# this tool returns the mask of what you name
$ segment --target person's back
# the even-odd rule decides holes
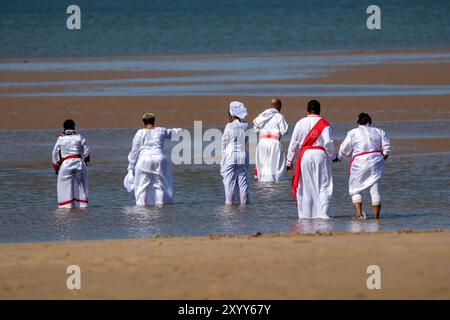
[[[225,204],[232,204],[234,200],[242,204],[247,203],[248,197],[248,182],[247,178],[248,160],[248,155],[246,151],[246,132],[250,126],[244,121],[247,115],[247,111],[243,103],[236,101],[232,101],[229,107],[229,121],[226,126],[222,138],[222,153],[221,168],[220,172],[223,178],[225,193]]]
[[[86,164],[90,159],[90,150],[86,143],[85,138],[80,134],[76,133],[75,128],[75,123],[70,119],[65,121],[64,126],[65,129],[63,133],[57,140],[52,153],[52,159],[53,167],[58,176],[57,191],[58,189],[58,206],[61,208],[87,207],[88,201],[87,176]]]
[[[128,173],[124,180],[124,186],[130,192],[134,190],[136,205],[159,205],[173,203],[173,194],[171,164],[169,160],[165,155],[163,150],[165,139],[169,139],[174,135],[183,129],[169,129],[155,126],[155,117],[151,112],[143,115],[144,128],[138,130],[133,138],[132,147],[128,157],[129,162],[128,169]]]
[[[298,156],[291,188],[291,196],[296,198],[299,218],[316,218],[327,219],[333,187],[330,158],[334,155],[334,146],[331,137],[331,131],[328,122],[319,116],[320,112],[320,103],[315,100],[311,100],[308,104],[307,112],[308,116],[299,120],[294,129],[289,147],[287,159],[287,170],[291,171],[293,167],[292,162],[298,147],[300,150]]]
[[[357,218],[365,218],[365,214],[362,209],[362,197],[361,192],[369,188],[371,194],[374,217],[378,220],[381,208],[380,181],[384,171],[384,163],[388,156],[391,150],[390,142],[385,132],[381,129],[371,126],[372,120],[369,114],[365,113],[360,113],[357,122],[359,125],[357,128],[350,130],[341,144],[337,160],[341,159],[346,156],[352,156],[349,169],[349,193],[352,198]]]
[[[239,121],[237,119],[227,124],[224,130],[222,141],[222,167],[228,165],[244,165],[248,164],[248,159],[246,149],[246,132],[249,128],[248,123]]]
[[[375,127],[369,126],[360,126],[356,128],[351,130],[347,133],[351,136],[351,143],[353,154],[357,154],[374,150],[382,150],[383,143],[383,139],[386,135],[383,130]]]
[[[259,135],[259,139],[255,155],[255,168],[254,175],[257,180],[261,182],[279,182],[283,176],[286,158],[284,153],[283,146],[280,142],[282,138],[288,131],[288,126],[282,114],[280,113],[282,106],[281,100],[275,97],[271,102],[271,107],[265,110],[253,120],[254,129]]]
[[[298,139],[298,144],[299,146],[303,145],[304,139],[321,118],[321,117],[317,115],[312,114],[299,120],[296,124],[294,131],[298,130],[299,134]],[[330,136],[330,131],[329,127],[323,130],[322,134],[318,136],[313,144],[315,146],[320,146],[325,148],[327,154],[331,157],[334,152],[334,147],[333,142]]]

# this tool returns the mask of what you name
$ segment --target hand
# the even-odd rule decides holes
[[[384,160],[387,160],[388,156],[388,154],[384,154],[383,156]]]
[[[292,171],[292,164],[286,166],[286,170],[288,173]]]
[[[341,162],[341,160],[337,157],[333,159],[332,162]]]

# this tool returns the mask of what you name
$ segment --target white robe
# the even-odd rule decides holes
[[[225,204],[232,204],[233,201],[243,204],[247,203],[248,199],[248,180],[247,176],[248,166],[248,156],[246,150],[246,131],[250,128],[247,123],[236,120],[226,125],[222,138],[222,150],[221,173],[223,180],[225,192]]]
[[[345,139],[341,144],[338,157],[341,158],[353,154],[353,156],[363,153],[368,152],[372,153],[356,156],[352,162],[349,172],[349,195],[357,194],[370,187],[381,179],[384,171],[384,161],[383,154],[387,155],[391,152],[391,147],[389,139],[384,131],[378,128],[372,127],[368,125],[364,126],[361,125],[357,128],[353,129],[348,132]],[[380,152],[374,152],[372,151],[382,151]]]
[[[313,145],[324,147],[326,151],[320,150],[306,150],[301,161],[301,177],[296,196],[297,200],[298,214],[300,219],[312,219],[316,218],[323,219],[329,219],[328,215],[333,188],[333,184],[331,168],[331,158],[334,154],[334,147],[329,125],[322,132]],[[298,121],[293,132],[288,151],[287,161],[291,165],[297,149],[300,149],[305,138],[320,118],[319,116],[311,115]]]
[[[260,133],[260,139],[256,149],[255,162],[258,181],[265,182],[279,182],[285,170],[285,155],[281,141],[282,136],[286,134],[288,130],[288,126],[282,114],[275,108],[268,108],[253,120],[255,132]]]
[[[72,130],[67,130],[65,134],[61,135],[57,140],[52,153],[52,158],[53,166],[56,167],[61,160],[69,156],[79,156],[79,158],[70,158],[62,162],[59,167],[57,182],[57,186],[58,208],[83,208],[88,207],[88,197],[87,170],[85,160],[90,154],[90,150],[86,143],[85,138],[81,135]]]
[[[173,195],[172,176],[170,160],[165,156],[163,151],[165,139],[170,139],[172,135],[181,131],[183,129],[168,129],[160,127],[152,129],[141,129],[137,131],[132,143],[132,149],[128,156],[129,164],[128,169],[129,173],[125,179],[125,185],[129,191],[134,190],[136,205],[140,206],[145,205],[159,205],[173,203]]]

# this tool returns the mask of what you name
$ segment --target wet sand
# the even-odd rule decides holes
[[[5,299],[246,299],[450,299],[450,254],[448,248],[450,244],[450,231],[429,232],[393,232],[352,234],[302,235],[298,234],[226,237],[212,236],[208,238],[156,238],[125,240],[21,244],[0,244],[0,298]],[[66,267],[73,264],[79,265],[81,269],[81,290],[69,291],[66,287]],[[381,290],[368,290],[366,284],[368,276],[366,270],[369,265],[378,265],[381,269]]]
[[[105,128],[138,127],[142,126],[141,117],[144,112],[154,112],[157,116],[157,125],[171,127],[192,127],[195,120],[202,120],[204,125],[224,125],[227,120],[227,106],[232,99],[242,100],[247,105],[249,112],[248,118],[252,119],[268,105],[270,97],[214,96],[162,97],[148,97],[135,96],[131,97],[0,97],[0,129],[34,129],[59,128],[64,120],[70,117],[76,121],[79,128]],[[450,95],[440,96],[422,96],[357,97],[326,97],[320,98],[323,110],[322,114],[329,122],[354,122],[359,112],[369,112],[375,121],[429,120],[444,119],[450,119]],[[294,123],[306,114],[305,107],[310,97],[282,97],[284,106],[282,111],[289,123]]]
[[[246,103],[249,113],[248,119],[252,119],[268,105],[270,97],[254,96],[229,96],[225,95],[209,96],[103,96],[96,97],[82,96],[31,97],[2,95],[0,99],[0,129],[30,129],[59,128],[63,120],[70,117],[77,121],[79,128],[100,128],[137,127],[141,126],[141,115],[146,112],[156,112],[158,125],[170,127],[192,127],[194,120],[202,120],[205,125],[223,125],[227,120],[227,106],[231,100],[238,99]],[[306,103],[312,98],[319,98],[323,107],[322,115],[332,122],[350,122],[355,120],[357,114],[363,111],[371,113],[375,121],[386,121],[450,119],[450,95],[368,96],[310,97],[281,97],[284,103],[283,111],[289,123],[294,123],[305,114]],[[358,84],[425,85],[450,85],[450,64],[437,61],[422,63],[419,57],[416,62],[386,64],[358,65],[332,68],[323,73],[307,79],[295,79],[276,81],[263,81],[267,83],[341,84]],[[49,81],[150,78],[213,75],[215,72],[203,71],[199,72],[149,71],[55,71],[36,72],[0,71],[0,82]],[[0,94],[8,94],[39,93],[43,87],[16,87],[0,88]],[[48,92],[57,92],[63,90],[63,86],[47,85],[44,89]],[[382,52],[364,52],[367,56],[390,53],[402,53],[397,51]],[[405,53],[419,54],[423,51],[409,51]],[[169,57],[168,60],[184,59],[181,57]],[[162,85],[155,82],[141,85]],[[310,55],[326,55],[324,52]],[[425,52],[442,53],[438,50]],[[201,56],[194,59],[209,59]],[[355,53],[340,53],[350,55]],[[257,84],[262,81],[252,81]]]

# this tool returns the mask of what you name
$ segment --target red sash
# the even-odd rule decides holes
[[[297,160],[295,169],[292,181],[291,190],[290,196],[294,199],[296,199],[296,195],[298,187],[301,177],[301,162],[304,152],[309,149],[316,149],[325,151],[324,147],[318,146],[313,146],[317,139],[321,135],[322,131],[330,124],[324,119],[320,118],[318,122],[314,126],[305,138],[300,150]]]
[[[383,154],[382,150],[373,150],[371,151],[363,152],[355,155],[353,156],[350,162],[349,167],[348,175],[350,176],[351,172],[351,169],[354,159],[359,156],[370,154],[376,153],[380,153]]]

